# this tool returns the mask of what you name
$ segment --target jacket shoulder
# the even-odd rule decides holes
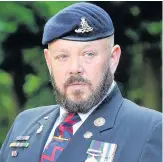
[[[124,100],[124,101],[122,105],[122,112],[123,110],[126,114],[124,115],[131,120],[130,121],[134,122],[134,121],[139,123],[140,121],[143,125],[143,123],[145,124],[149,124],[147,125],[151,124],[151,126],[156,124],[161,121],[162,121],[162,113],[159,112],[153,109],[148,108],[141,106],[140,106],[129,100],[125,99]]]
[[[22,119],[22,117],[24,121],[26,119],[28,120],[33,118],[37,119],[35,118],[45,116],[47,115],[53,111],[58,108],[58,105],[51,105],[47,106],[43,106],[34,108],[28,109],[24,111],[19,114],[18,115],[16,118],[16,120]]]
[[[46,116],[48,116],[53,112],[58,109],[58,106],[56,105],[51,105],[49,106],[44,106],[28,109],[24,111],[17,115],[13,124],[13,130],[19,131],[20,131],[24,128],[22,124],[23,123],[25,123],[27,129],[29,127],[34,123],[35,123],[41,119]],[[19,130],[18,129],[19,127]]]

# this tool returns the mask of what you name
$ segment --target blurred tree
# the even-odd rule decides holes
[[[49,80],[49,75],[43,55],[43,47],[41,44],[42,34],[44,25],[48,18],[49,18],[63,8],[73,3],[69,1],[67,2],[24,2],[26,1],[18,2],[0,2],[0,147],[16,115],[25,109],[43,105],[55,104],[55,100]],[[99,2],[91,2],[100,6],[104,9],[111,15],[115,28],[115,42],[122,47],[122,55],[119,67],[116,73],[115,78],[118,82],[123,92],[124,96],[142,105],[161,111],[161,44],[162,14],[161,2]]]

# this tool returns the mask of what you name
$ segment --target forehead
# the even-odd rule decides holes
[[[79,41],[72,41],[68,40],[60,39],[54,41],[48,45],[49,49],[53,50],[66,49],[71,49],[69,50],[77,49],[82,50],[84,48],[96,48],[94,49],[107,48],[108,46],[108,39],[104,38],[106,39],[102,39],[91,41],[85,41],[87,42]]]

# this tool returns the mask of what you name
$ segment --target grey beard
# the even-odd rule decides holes
[[[110,66],[108,66],[108,68],[104,67],[104,72],[100,80],[100,82],[97,88],[94,91],[92,87],[91,89],[92,93],[88,98],[87,100],[73,101],[69,99],[67,95],[60,92],[56,85],[54,76],[52,74],[50,75],[53,88],[54,88],[54,93],[56,97],[56,102],[70,113],[82,113],[84,114],[90,111],[92,107],[93,107],[99,103],[107,93],[113,81],[113,75],[112,75],[110,70]],[[67,82],[67,84],[70,83],[77,81],[80,82],[80,81],[85,83],[91,87],[91,83],[87,80],[81,78],[81,76],[72,76]],[[76,95],[80,98],[81,93],[80,89],[79,91],[76,91],[75,94]],[[65,86],[66,88],[66,85]]]

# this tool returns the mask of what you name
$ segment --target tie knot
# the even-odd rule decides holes
[[[78,114],[76,113],[69,113],[65,118],[63,122],[64,125],[67,125],[72,126],[81,120]]]

